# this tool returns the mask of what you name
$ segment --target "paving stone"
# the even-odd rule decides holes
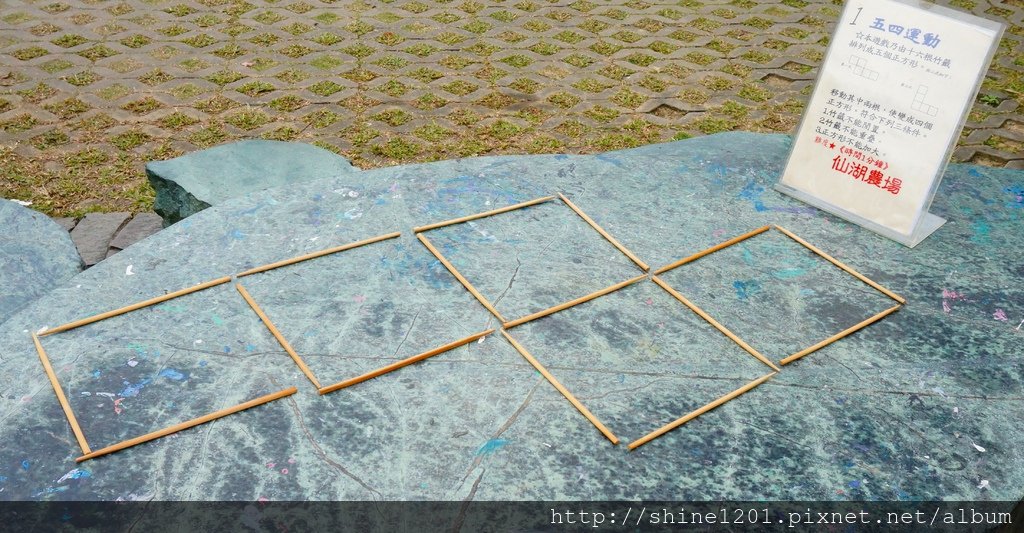
[[[205,0],[124,0],[101,10],[95,0],[64,0],[60,2],[5,2],[0,9],[0,66],[6,73],[0,107],[5,138],[22,153],[62,168],[69,159],[92,162],[97,159],[70,155],[117,146],[120,155],[75,170],[91,176],[120,173],[121,157],[141,165],[147,153],[162,152],[171,157],[246,137],[324,143],[364,168],[488,153],[591,153],[732,129],[790,133],[799,119],[841,7],[832,0],[759,1],[753,0],[647,0],[486,2],[433,0],[339,3]],[[1008,24],[979,101],[974,103],[965,130],[994,129],[959,142],[970,156],[989,165],[1008,164],[1024,153],[1022,141],[1000,134],[1024,126],[1020,81],[1024,66],[1024,5],[1019,1],[938,0],[934,2]],[[996,155],[976,151],[984,145],[995,149]]]
[[[82,262],[67,232],[43,214],[7,200],[0,199],[0,286],[0,323],[29,303],[48,292],[60,283],[81,271]]]
[[[110,243],[110,247],[118,250],[122,250],[133,244],[162,230],[163,228],[163,221],[161,217],[154,213],[139,213],[134,216],[117,234]]]
[[[168,225],[225,200],[263,189],[305,181],[337,176],[358,170],[344,158],[324,149],[303,143],[262,140],[245,140],[191,153],[171,160],[150,162],[146,166],[146,173],[156,193],[154,209]]]
[[[86,267],[92,266],[106,258],[109,246],[116,233],[131,217],[131,213],[90,213],[83,218],[70,233],[72,239]]]

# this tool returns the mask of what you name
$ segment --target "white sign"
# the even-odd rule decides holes
[[[777,189],[912,247],[945,222],[927,211],[968,112],[1002,34],[1004,25],[917,0],[849,0],[840,18]]]

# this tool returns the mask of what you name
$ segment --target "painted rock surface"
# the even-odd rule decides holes
[[[259,192],[212,206],[89,270],[37,301],[0,327],[0,450],[0,499],[404,500],[617,499],[965,499],[1019,500],[1024,494],[1023,430],[1016,415],[1024,409],[1024,245],[1024,173],[1008,170],[951,165],[931,209],[949,223],[913,250],[773,192],[790,144],[785,136],[726,134],[595,156],[494,157],[374,170]],[[239,279],[324,386],[500,325],[415,238],[411,228],[562,192],[641,260],[657,268],[768,223],[783,226],[908,300],[903,309],[788,366],[764,385],[629,453],[624,445],[771,371],[650,280],[508,331],[623,442],[615,447],[498,334],[322,397],[230,283],[42,339],[90,444],[95,449],[294,385],[296,395],[100,459],[74,464],[81,452],[37,359],[29,333],[271,262],[396,231],[401,237]],[[894,305],[890,300],[773,229],[659,277],[774,362]],[[426,233],[428,240],[509,320],[640,275],[641,270],[562,203],[555,201]]]

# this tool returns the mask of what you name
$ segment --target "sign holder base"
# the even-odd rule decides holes
[[[865,218],[822,200],[812,195],[781,183],[777,183],[774,187],[777,191],[847,220],[904,245],[910,248],[914,247],[946,223],[946,220],[936,215],[926,212],[922,214],[913,232],[909,235],[901,234]]]

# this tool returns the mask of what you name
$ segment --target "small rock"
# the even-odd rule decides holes
[[[114,236],[130,217],[130,213],[91,213],[81,220],[71,232],[71,237],[86,267],[96,264],[106,258],[109,246]]]
[[[77,218],[65,217],[52,219],[56,223],[67,231],[69,232],[73,229],[77,222]]]
[[[154,213],[139,213],[134,216],[117,234],[111,242],[110,247],[122,250],[135,243],[163,229],[163,221],[161,217]]]
[[[252,192],[298,182],[335,177],[358,170],[344,158],[324,149],[305,143],[264,140],[243,140],[188,154],[174,159],[146,163],[146,173],[156,193],[154,209],[169,225],[218,203]]]

